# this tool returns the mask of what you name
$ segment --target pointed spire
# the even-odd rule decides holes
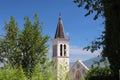
[[[59,18],[57,27],[55,35],[55,38],[65,38],[63,26],[62,21],[61,14],[59,14]]]

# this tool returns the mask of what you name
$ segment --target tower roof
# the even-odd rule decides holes
[[[54,39],[55,38],[65,38],[63,26],[62,21],[62,19],[60,15],[59,18],[56,31]]]

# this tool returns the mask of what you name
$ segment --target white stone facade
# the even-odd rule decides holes
[[[58,80],[65,80],[65,78],[67,75],[69,71],[69,40],[65,38],[57,38],[52,40],[53,54],[52,58],[55,63],[55,67],[54,65],[55,68],[55,71],[57,79]]]
[[[79,80],[84,77],[86,72],[89,70],[84,64],[81,60],[78,60],[78,62],[77,60],[71,68],[70,71],[70,80],[75,80],[73,79],[78,80]]]

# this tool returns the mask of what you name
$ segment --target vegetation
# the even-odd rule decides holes
[[[113,80],[111,75],[111,71],[108,64],[106,60],[104,62],[104,66],[102,67],[100,66],[100,62],[95,62],[98,64],[96,65],[93,64],[90,68],[90,70],[86,73],[85,80]]]
[[[0,80],[26,80],[26,78],[23,71],[21,66],[18,68],[13,68],[15,69],[12,68],[8,65],[7,65],[2,68],[0,68]]]
[[[0,68],[0,80],[55,80],[54,73],[53,75],[52,69],[53,71],[52,67],[47,68],[46,71],[42,72],[42,70],[39,65],[36,65],[34,69],[33,70],[33,74],[32,74],[30,79],[29,76],[26,76],[21,66],[12,68],[10,65],[6,65],[2,68]],[[44,67],[47,66],[49,65],[44,65]]]
[[[3,76],[3,80],[9,80],[6,78],[8,78],[13,75],[16,75],[17,77],[16,72],[17,74],[20,67],[21,73],[19,74],[27,76],[30,79],[32,79],[34,71],[34,70],[37,64],[40,66],[40,70],[45,70],[42,72],[44,72],[44,76],[48,76],[47,71],[49,69],[50,65],[46,66],[46,64],[51,64],[51,62],[48,62],[47,51],[48,53],[48,45],[46,44],[49,38],[49,36],[47,35],[44,36],[42,33],[42,25],[39,21],[38,17],[35,13],[34,18],[35,21],[33,23],[30,21],[28,17],[23,18],[25,19],[24,25],[24,29],[20,31],[19,27],[18,27],[17,23],[14,18],[14,17],[11,16],[9,22],[5,22],[5,26],[4,26],[6,34],[0,41],[0,63],[1,61],[4,65],[8,65],[9,63],[9,67],[3,67],[3,70],[0,71],[1,75],[3,74],[7,74],[10,76],[6,77]],[[8,70],[8,73],[4,72],[4,71]],[[38,75],[43,74],[43,73],[42,73],[41,73]],[[13,80],[15,79],[10,79]],[[46,80],[48,79],[43,79]],[[17,80],[19,80],[18,78]]]
[[[114,0],[116,1],[112,0],[74,0],[74,2],[78,4],[78,7],[84,6],[85,9],[89,11],[88,12],[85,16],[89,15],[93,13],[95,13],[94,19],[96,20],[97,18],[101,16],[105,18],[105,29],[104,36],[100,37],[102,40],[103,41],[97,42],[95,40],[95,45],[90,48],[92,48],[94,49],[99,48],[100,45],[103,45],[103,54],[101,55],[108,57],[110,64],[110,68],[112,71],[113,72],[112,75],[114,75],[114,80],[118,80],[119,78],[119,73],[120,65],[119,67],[120,59],[120,53],[119,55],[120,51],[120,26],[119,28],[120,24],[120,0]],[[87,47],[89,48],[91,47]]]
[[[54,62],[49,61],[48,56],[47,58],[48,47],[47,42],[49,38],[49,36],[47,35],[43,36],[42,31],[42,27],[41,23],[40,23],[37,15],[35,13],[34,18],[35,21],[32,23],[28,17],[25,17],[24,28],[20,31],[19,27],[18,27],[17,23],[14,18],[14,17],[11,16],[9,22],[5,22],[5,26],[4,26],[6,34],[0,41],[0,62],[4,64],[4,66],[2,67],[0,67],[0,80],[56,80],[56,77],[53,70]],[[62,76],[66,76],[66,72],[65,74],[64,72],[66,68],[61,67],[63,68],[61,69],[60,67],[60,72],[64,73],[64,75],[60,75],[60,79],[68,80],[69,77],[67,76],[66,78]]]
[[[69,66],[65,66],[64,64],[64,66],[60,64],[58,64],[58,73],[59,71],[58,75],[58,79],[61,80],[68,80],[69,78],[69,71],[67,73],[67,70],[69,70],[68,67]]]

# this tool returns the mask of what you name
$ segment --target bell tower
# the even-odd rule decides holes
[[[57,27],[54,39],[52,41],[52,51],[53,49],[52,59],[55,63],[54,68],[56,76],[57,79],[55,80],[65,80],[65,78],[68,74],[69,70],[69,39],[65,37],[64,28],[63,29],[62,19],[60,15],[59,17]]]

